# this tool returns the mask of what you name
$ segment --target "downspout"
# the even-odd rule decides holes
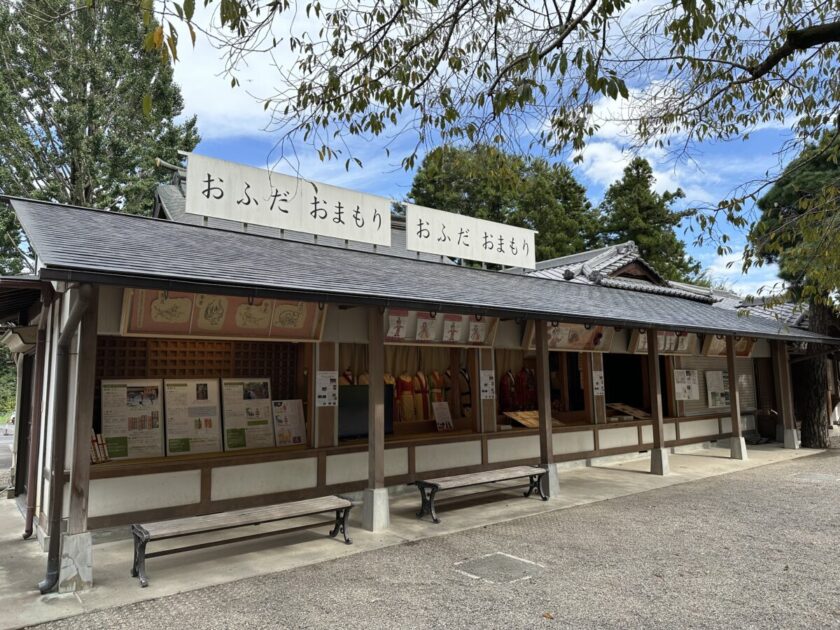
[[[37,476],[38,472],[41,431],[43,422],[42,411],[43,392],[45,371],[46,341],[46,328],[49,317],[49,308],[52,302],[52,290],[46,284],[42,291],[42,308],[37,332],[36,345],[34,393],[31,415],[31,424],[27,465],[27,490],[25,514],[25,530],[23,534],[25,540],[33,534],[33,523],[37,499]]]
[[[63,508],[64,478],[66,451],[68,391],[68,370],[70,345],[80,321],[90,302],[91,285],[82,285],[79,290],[79,296],[71,311],[58,339],[56,350],[55,381],[55,398],[52,427],[52,447],[50,473],[49,541],[47,567],[45,578],[38,585],[40,592],[44,594],[53,590],[58,582],[59,576],[61,548],[61,524]]]

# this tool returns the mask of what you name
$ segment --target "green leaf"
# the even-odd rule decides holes
[[[147,117],[151,115],[152,105],[152,96],[150,92],[146,92],[143,96],[142,103],[143,114]]]
[[[184,0],[183,9],[184,7],[184,13],[188,21],[191,21],[194,15],[195,7],[195,0]]]

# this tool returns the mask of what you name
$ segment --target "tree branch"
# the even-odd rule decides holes
[[[782,61],[793,53],[817,46],[840,41],[840,20],[831,23],[821,24],[800,29],[791,30],[786,33],[786,39],[783,45],[774,51],[761,63],[751,68],[749,72],[753,79],[760,78],[769,72]]]

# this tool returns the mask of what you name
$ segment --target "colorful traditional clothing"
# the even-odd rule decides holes
[[[423,372],[418,371],[413,379],[414,391],[415,419],[419,421],[431,419],[429,396],[429,387],[427,379]]]
[[[396,380],[396,396],[399,422],[411,422],[415,420],[414,387],[413,380],[410,375],[403,373]]]

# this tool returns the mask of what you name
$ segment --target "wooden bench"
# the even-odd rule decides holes
[[[480,485],[523,478],[529,478],[529,486],[524,494],[526,498],[536,490],[544,501],[549,498],[544,494],[541,483],[546,470],[540,467],[532,466],[519,466],[507,468],[445,477],[435,479],[414,481],[414,485],[419,488],[421,496],[421,508],[416,517],[420,518],[429,513],[434,523],[439,523],[435,510],[435,499],[438,491]]]
[[[149,585],[145,570],[145,560],[148,558],[250,539],[278,533],[284,533],[327,524],[333,521],[310,524],[284,530],[280,532],[271,532],[164,550],[146,554],[146,544],[150,542],[284,520],[335,511],[334,527],[329,533],[329,537],[335,537],[340,531],[346,544],[352,544],[347,532],[347,520],[352,504],[348,499],[336,496],[329,496],[269,506],[184,518],[145,524],[135,524],[130,527],[134,538],[134,561],[131,571],[131,577],[139,577],[141,587]]]

